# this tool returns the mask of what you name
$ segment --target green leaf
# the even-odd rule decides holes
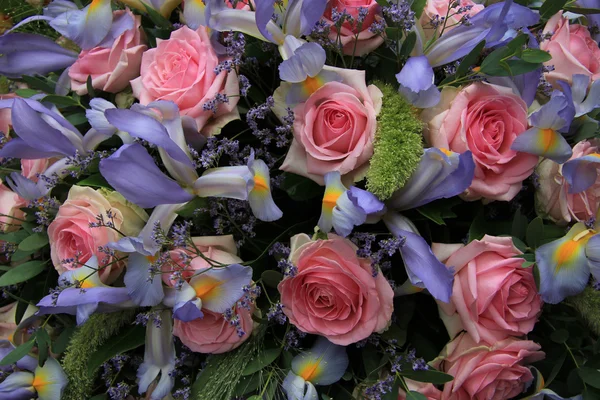
[[[26,238],[30,236],[30,233],[23,229],[18,231],[8,233],[0,234],[0,241],[8,242],[17,244],[24,240]]]
[[[382,6],[382,7],[386,7],[390,6],[390,3],[386,0],[376,0],[378,4]]]
[[[275,348],[267,349],[262,351],[253,359],[248,363],[242,373],[242,376],[247,376],[252,374],[261,370],[272,363],[278,358],[280,354],[282,349],[280,348]]]
[[[70,97],[66,96],[52,95],[47,95],[49,96],[45,96],[42,100],[44,102],[48,102],[53,104],[60,108],[63,107],[75,106],[79,106],[80,104],[79,102]]]
[[[108,398],[107,394],[105,393],[101,393],[103,394],[99,394],[89,399],[90,400],[107,400]]]
[[[249,400],[263,400],[262,397],[263,396],[258,395],[254,395],[246,399]]]
[[[413,2],[411,6],[411,10],[415,12],[415,15],[418,20],[421,16],[423,12],[427,2],[427,0],[413,0]]]
[[[526,241],[527,245],[533,249],[535,249],[540,246],[544,233],[544,226],[542,218],[537,217],[530,222],[527,228],[526,233]]]
[[[81,125],[88,123],[85,113],[76,113],[68,115],[65,118],[72,124],[76,126]]]
[[[54,83],[45,79],[45,78],[30,76],[22,76],[21,79],[27,84],[30,89],[35,89],[40,90],[46,93],[54,93]]]
[[[476,45],[462,60],[456,71],[455,77],[458,78],[464,76],[468,73],[470,67],[475,64],[480,56],[481,52],[485,46],[485,39]]]
[[[578,373],[581,379],[587,384],[595,388],[600,389],[600,370],[591,368],[585,366],[578,368]]]
[[[483,209],[480,209],[476,215],[469,229],[469,242],[481,239],[485,235],[486,231],[486,226],[487,222],[486,221],[483,213]]]
[[[39,93],[37,90],[31,89],[18,89],[14,92],[20,97],[25,98],[29,98]]]
[[[77,185],[82,186],[86,186],[102,188],[113,189],[112,187],[105,179],[102,175],[98,173],[90,176],[78,182]]]
[[[88,372],[90,376],[105,362],[117,355],[136,348],[143,345],[145,341],[145,328],[139,325],[135,325],[122,332],[120,332],[118,336],[107,345],[102,347],[91,356],[87,366]]]
[[[88,75],[86,82],[86,88],[88,92],[88,95],[92,98],[96,97],[95,90],[93,86],[92,78],[91,75]]]
[[[49,239],[47,234],[39,233],[34,233],[20,242],[18,246],[18,250],[24,251],[24,252],[37,250],[42,248],[49,243]]]
[[[396,377],[393,384],[392,389],[392,390],[386,393],[382,398],[382,400],[396,400],[398,399],[398,395],[399,389],[401,386],[401,381],[402,380],[397,377]]]
[[[172,28],[172,24],[168,20],[155,10],[146,4],[142,3],[146,9],[148,15],[151,20],[156,26],[160,28],[167,29]]]
[[[50,338],[45,328],[41,327],[43,328],[38,329],[35,335],[38,351],[38,365],[42,368],[48,357],[48,351],[50,343]]]
[[[531,63],[542,63],[550,60],[553,57],[547,52],[542,50],[536,49],[524,49],[520,57],[522,60]]]
[[[567,0],[545,0],[541,6],[539,11],[541,18],[549,18],[555,14],[562,9],[567,2]]]
[[[35,343],[33,335],[30,340],[20,345],[13,350],[9,353],[0,361],[0,365],[10,365],[15,363],[20,360],[27,355],[31,351]]]
[[[408,400],[427,400],[427,397],[419,392],[410,390],[412,391],[410,391],[408,392],[406,398]]]
[[[402,45],[399,53],[399,57],[403,58],[409,56],[415,46],[417,37],[416,38],[416,33],[413,31],[408,34],[402,43]]]
[[[499,68],[499,64],[503,58],[511,57],[512,53],[508,47],[499,47],[487,56],[482,62],[480,68],[480,72],[490,75],[495,75]]]
[[[248,393],[252,392],[258,389],[262,382],[261,373],[259,373],[249,376],[242,376],[238,381],[234,390],[233,395],[239,397],[241,397]],[[198,392],[192,392],[192,395],[195,393],[200,393],[203,387],[204,386],[198,386]],[[197,397],[192,396],[192,398],[196,398]]]
[[[382,333],[381,338],[387,341],[396,340],[396,346],[401,347],[406,343],[407,333],[406,329],[403,329],[393,323],[386,331]]]
[[[28,251],[22,251],[19,250],[15,251],[11,256],[11,262],[16,262],[24,260],[31,256],[35,251],[36,250]]]
[[[511,229],[511,236],[516,237],[522,240],[525,239],[527,230],[528,223],[528,219],[523,215],[520,209],[517,209],[513,216],[512,224]]]
[[[206,208],[207,204],[207,199],[205,198],[196,197],[183,206],[180,210],[176,211],[176,215],[177,214],[185,218],[191,218],[195,216],[194,211],[199,208]]]
[[[72,336],[76,329],[76,326],[69,326],[64,329],[60,334],[56,340],[52,344],[52,352],[56,354],[61,354],[65,351],[68,344]]]
[[[555,331],[554,331],[550,334],[550,338],[552,341],[556,343],[561,344],[565,343],[568,339],[569,338],[569,334],[568,330],[562,328]]]
[[[36,276],[42,272],[45,268],[45,262],[37,260],[33,260],[19,265],[1,275],[0,278],[0,287],[3,287],[16,284],[27,280]]]
[[[445,200],[440,201],[436,201],[417,208],[417,211],[422,215],[432,221],[438,225],[446,225],[444,218],[455,218],[456,214],[450,210],[454,206],[461,201],[460,200],[456,201],[443,199]]]
[[[323,195],[323,188],[312,180],[292,173],[284,173],[284,178],[281,187],[294,201],[305,201]]]
[[[407,370],[400,373],[403,377],[411,379],[417,381],[422,382],[426,382],[436,384],[443,384],[449,382],[453,380],[453,376],[436,370],[431,369],[429,370],[417,371]]]
[[[321,399],[324,400],[333,400],[333,398],[323,393],[322,395],[321,393]]]
[[[600,14],[600,9],[594,8],[575,7],[571,6],[566,6],[562,9],[565,11],[586,15],[589,14]]]
[[[271,270],[266,270],[261,274],[261,278],[265,285],[272,288],[277,288],[278,284],[283,280],[283,274],[277,271]]]

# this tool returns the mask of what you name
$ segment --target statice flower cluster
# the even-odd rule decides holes
[[[225,155],[229,156],[233,163],[237,163],[239,152],[239,142],[225,137],[221,138],[213,136],[208,139],[206,144],[201,153],[199,159],[196,160],[196,163],[204,168],[209,168],[217,165],[221,157]]]
[[[144,312],[137,314],[134,323],[135,325],[139,325],[146,326],[148,322],[152,322],[156,328],[160,328],[162,324],[162,319],[160,315],[160,311],[147,311],[149,312]]]
[[[411,4],[405,0],[401,0],[396,3],[392,3],[388,6],[382,7],[383,14],[387,18],[407,32],[413,28],[414,24],[415,12],[411,8]]]
[[[272,320],[281,325],[283,325],[287,322],[287,318],[283,312],[283,310],[284,306],[279,302],[278,302],[270,306],[268,313],[267,314],[267,318],[269,321],[273,321]]]

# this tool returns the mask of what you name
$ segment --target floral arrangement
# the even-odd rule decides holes
[[[600,47],[600,2],[596,0],[495,1],[449,0],[9,0],[0,5],[0,263],[0,398],[5,399],[338,400],[409,400],[600,399],[600,223],[596,216],[600,205]]]

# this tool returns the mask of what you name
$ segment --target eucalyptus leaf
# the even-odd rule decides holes
[[[45,262],[38,260],[34,260],[16,266],[11,270],[6,272],[0,276],[0,287],[3,287],[16,284],[25,281],[34,277],[41,273],[45,268]]]
[[[49,238],[48,238],[47,234],[39,233],[34,233],[20,242],[18,246],[18,250],[24,251],[24,252],[37,250],[42,248],[46,246],[49,242]]]
[[[242,373],[242,376],[247,376],[255,373],[261,370],[272,363],[278,358],[280,354],[282,349],[279,347],[264,350],[258,353],[255,358],[249,361]]]
[[[121,332],[108,344],[102,347],[90,357],[87,367],[87,371],[89,375],[93,375],[94,373],[102,364],[115,356],[143,345],[145,341],[145,327],[138,325],[134,325]]]
[[[10,365],[15,363],[20,360],[28,354],[29,354],[35,344],[34,337],[31,337],[30,340],[20,345],[14,349],[9,353],[0,361],[0,365]]]

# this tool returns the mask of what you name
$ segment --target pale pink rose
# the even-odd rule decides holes
[[[9,137],[9,130],[12,125],[11,118],[11,108],[4,108],[0,110],[0,131],[3,136],[7,138]],[[0,94],[0,100],[4,100],[13,98],[18,97],[13,93],[6,94]]]
[[[202,308],[203,318],[188,322],[174,320],[173,334],[181,339],[183,343],[195,352],[216,354],[227,352],[236,348],[248,339],[253,329],[253,324],[251,316],[256,306],[252,305],[250,310],[239,307],[235,311],[240,318],[240,327],[246,333],[240,338],[236,329],[222,315]],[[236,255],[237,249],[232,235],[212,236],[191,238],[195,245],[204,256],[215,261],[225,264],[241,263],[243,261]],[[182,279],[190,279],[196,271],[206,270],[212,266],[205,259],[199,256],[194,256],[193,252],[187,249],[175,249],[170,252],[170,257],[173,262],[163,267],[171,271],[181,271]],[[169,286],[174,286],[176,282],[171,279],[169,273],[162,273],[163,281]],[[194,257],[187,266],[184,261],[190,257]]]
[[[373,142],[377,123],[376,118],[381,108],[383,94],[375,85],[366,85],[364,71],[329,68],[342,78],[343,82],[329,82],[318,89],[304,102],[294,108],[294,139],[281,168],[282,170],[305,176],[322,185],[324,184],[323,176],[330,171],[339,171],[341,175],[349,180],[355,181],[363,178],[368,168],[368,162],[373,154]]]
[[[57,160],[53,158],[46,158],[42,159],[21,159],[21,167],[22,175],[31,180],[37,183],[39,174],[43,174],[49,166],[53,164]]]
[[[147,48],[145,44],[145,37],[141,28],[141,15],[134,15],[130,10],[120,10],[112,12],[114,17],[127,13],[134,19],[134,26],[117,37],[110,48],[102,47],[96,47],[89,50],[83,50],[74,64],[69,69],[72,90],[81,95],[87,94],[87,78],[91,76],[93,88],[107,92],[116,93],[126,88],[131,80],[139,76],[142,57]]]
[[[118,193],[105,190],[95,190],[89,187],[74,186],[70,189],[66,201],[60,206],[56,217],[48,228],[48,233],[51,250],[51,258],[55,268],[59,273],[78,268],[93,256],[97,256],[101,268],[99,275],[103,282],[110,283],[116,279],[124,266],[123,262],[112,263],[113,259],[98,248],[119,240],[121,236],[116,230],[106,227],[100,227],[90,228],[89,224],[97,222],[97,216],[102,215],[108,223],[107,211],[111,211],[114,217],[112,221],[116,229],[130,236],[134,236],[141,231],[148,217],[146,213],[138,207],[128,202]],[[62,260],[77,258],[78,263],[62,263]]]
[[[448,32],[460,23],[461,19],[465,16],[472,17],[484,9],[484,5],[475,3],[471,0],[460,0],[458,5],[449,10],[449,5],[451,2],[447,0],[428,0],[420,19],[421,25],[424,29],[425,34],[427,39],[432,38],[435,30],[430,24],[431,20],[436,20],[437,15],[437,21],[448,16],[444,29],[444,32]],[[460,8],[471,7],[469,11],[458,12]],[[440,31],[444,25],[442,21],[439,25],[437,30]]]
[[[485,235],[481,240],[475,240],[463,247],[434,243],[432,249],[435,255],[448,266],[454,268],[455,276],[451,298],[449,304],[438,302],[440,315],[452,337],[465,329],[475,342],[493,343],[511,336],[523,336],[532,330],[541,313],[542,301],[536,287],[532,268],[522,268],[524,259],[514,257],[523,253],[514,246],[511,237],[497,237]]]
[[[374,332],[381,332],[387,328],[393,311],[393,301],[394,293],[390,285],[380,271],[374,278],[370,260],[356,256],[357,247],[349,240],[330,233],[328,240],[311,241],[307,235],[301,234],[292,238],[292,250],[289,261],[297,267],[295,275],[286,277],[278,286],[285,315],[301,331],[327,337],[333,344],[346,345],[365,339]]]
[[[227,265],[237,263],[243,262],[237,255],[237,248],[232,235],[225,235],[223,236],[214,236],[194,237],[192,240],[198,250],[207,258]],[[170,258],[173,262],[164,265],[165,272],[162,275],[163,282],[169,286],[175,286],[176,282],[171,279],[170,273],[166,273],[168,271],[181,271],[181,277],[184,279],[191,279],[195,271],[207,269],[211,266],[205,258],[198,256],[189,249],[176,248],[169,252]],[[193,257],[187,266],[186,261]]]
[[[11,340],[14,333],[18,325],[15,322],[15,318],[17,302],[14,302],[0,308],[0,340]]]
[[[550,18],[544,28],[543,33],[552,35],[550,39],[541,41],[540,45],[540,49],[549,52],[552,58],[544,64],[550,66],[554,66],[554,70],[545,74],[546,79],[558,88],[556,81],[563,80],[570,83],[574,74],[582,74],[588,76],[594,81],[600,78],[600,50],[597,43],[592,37],[587,27],[579,24],[570,24],[568,19],[562,16],[562,10]]]
[[[491,345],[478,345],[468,334],[463,333],[446,345],[441,355],[436,361],[440,370],[455,377],[452,381],[445,384],[441,399],[446,400],[505,400],[510,399],[522,393],[526,387],[533,379],[533,375],[527,365],[545,358],[545,354],[539,351],[541,347],[532,341],[509,338]]]
[[[240,323],[240,327],[244,334],[240,337],[235,326],[233,326],[224,318],[223,314],[213,312],[203,309],[204,317],[186,323],[176,319],[174,321],[173,335],[178,337],[184,344],[194,352],[216,354],[224,353],[233,350],[249,339],[253,329],[253,325],[252,314],[255,308],[253,303],[249,310],[239,307],[236,308],[235,312],[239,318]]]
[[[214,71],[215,67],[227,58],[219,58],[211,44],[210,38],[205,27],[201,27],[194,31],[185,26],[171,33],[170,39],[165,40],[157,39],[157,47],[146,51],[142,56],[141,76],[131,81],[134,95],[144,105],[156,100],[166,100],[175,102],[180,110],[181,114],[194,118],[200,131],[207,136],[217,133],[219,129],[230,121],[239,117],[236,106],[239,98],[239,81],[235,72],[228,73],[224,70],[216,75]],[[204,104],[214,99],[217,94],[226,94],[229,98],[228,103],[219,104],[216,115],[212,110],[204,110]]]
[[[425,137],[429,145],[461,153],[471,150],[475,164],[475,174],[471,185],[462,196],[467,200],[485,199],[510,201],[521,189],[523,180],[530,176],[538,161],[538,156],[510,150],[514,140],[528,128],[526,103],[508,88],[480,82],[476,82],[461,89],[451,88],[444,88],[441,101],[437,106],[423,111],[420,116],[426,124]]]
[[[324,14],[324,20],[330,24],[330,31],[329,38],[335,42],[341,44],[343,53],[347,55],[363,56],[379,47],[385,41],[382,35],[372,33],[369,29],[374,22],[383,20],[383,18],[380,5],[374,0],[330,0]],[[338,34],[338,30],[332,20],[332,9],[335,7],[338,13],[344,11],[352,17],[354,21],[352,23],[347,19],[345,19]],[[358,23],[357,18],[361,8],[366,9],[366,17],[362,23]]]
[[[600,204],[600,180],[596,180],[594,184],[584,191],[577,193],[569,193],[570,186],[562,174],[562,165],[545,158],[539,165],[536,170],[538,177],[538,185],[535,196],[536,204],[536,209],[539,215],[546,217],[558,224],[563,226],[575,221],[585,221],[595,216]],[[573,148],[573,154],[571,159],[578,158],[582,156],[600,152],[600,140],[592,139],[577,143]]]
[[[406,385],[410,391],[415,391],[420,393],[425,396],[427,400],[441,400],[442,392],[433,385],[434,384],[414,381],[409,379],[405,378]],[[400,387],[399,392],[398,400],[406,400],[406,392]]]
[[[22,222],[21,220],[25,217],[25,213],[19,209],[27,206],[27,202],[11,190],[0,181],[0,231],[9,232],[18,230]]]

